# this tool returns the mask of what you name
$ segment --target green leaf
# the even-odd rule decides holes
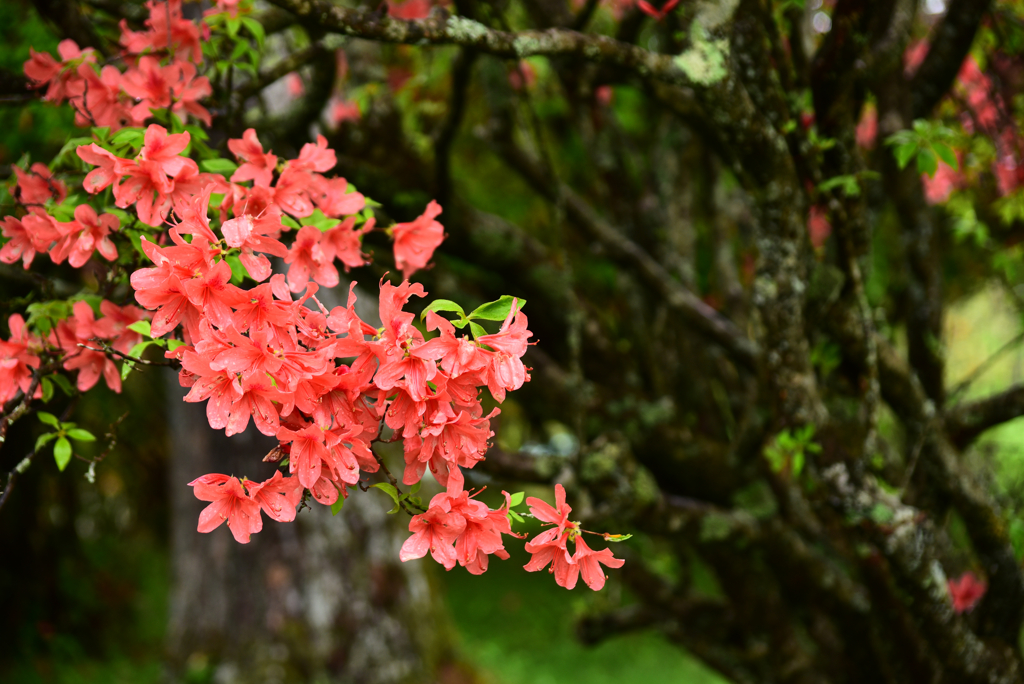
[[[604,538],[607,542],[611,542],[616,543],[625,541],[631,538],[633,536],[630,534],[613,534],[605,533]]]
[[[173,351],[185,344],[182,340],[171,339],[167,341],[169,351]]]
[[[468,318],[473,319],[496,321],[504,321],[511,310],[513,302],[517,299],[509,295],[504,295],[498,300],[483,304],[468,315]],[[522,309],[526,302],[524,299],[518,299],[517,304],[518,308]]]
[[[37,438],[35,445],[34,451],[39,452],[41,448],[54,439],[58,437],[58,434],[54,432],[50,432],[42,435]]]
[[[54,447],[54,456],[60,472],[64,470],[70,461],[72,454],[72,449],[70,443],[66,438],[60,437],[57,441]]]
[[[955,151],[948,145],[940,142],[933,143],[932,148],[939,158],[954,170],[959,168],[958,162]]]
[[[239,18],[228,18],[226,23],[228,30],[229,35],[232,37],[236,36],[241,25],[241,22]]]
[[[437,312],[456,312],[463,316],[464,316],[464,309],[458,304],[450,300],[443,299],[439,299],[431,302],[423,311],[420,316],[421,321],[424,320],[428,312],[432,311]]]
[[[292,229],[297,230],[301,229],[301,225],[291,217],[287,215],[282,215],[281,220],[282,224]]]
[[[516,492],[511,495],[509,501],[509,508],[515,507],[521,504],[525,497],[525,492]]]
[[[1024,555],[1024,522],[1019,518],[1014,518],[1010,524],[1008,534],[1015,556],[1019,561]]]
[[[523,524],[525,521],[523,517],[514,511],[509,510],[507,514],[510,520],[514,520]]]
[[[145,131],[141,128],[136,128],[124,128],[118,131],[111,139],[111,143],[118,146],[125,145],[141,146],[141,144],[144,139]]]
[[[938,166],[938,159],[934,151],[929,148],[923,148],[919,150],[917,157],[917,170],[921,173],[927,174],[929,177],[933,177],[937,170]]]
[[[819,191],[828,192],[836,188],[841,188],[846,196],[853,197],[860,195],[860,187],[856,177],[852,175],[841,175],[829,179],[823,182],[819,186]]]
[[[141,358],[141,356],[144,352],[146,348],[155,343],[159,340],[146,340],[134,345],[129,352],[128,356],[136,358]]]
[[[232,173],[238,168],[237,164],[227,159],[219,158],[214,159],[204,160],[198,163],[203,171],[211,173],[216,173],[224,175],[228,175]]]
[[[80,199],[77,203],[75,198],[68,198],[66,201],[54,208],[52,214],[55,219],[62,222],[68,222],[73,220],[75,210],[80,202]]]
[[[235,46],[229,58],[233,62],[237,62],[238,59],[248,52],[250,48],[249,44],[245,42],[238,42]]]
[[[422,485],[422,481],[418,481],[410,487],[409,491],[409,495],[416,494],[420,489]]]
[[[42,411],[37,412],[37,416],[42,423],[55,427],[59,427],[59,422],[56,416],[50,413]]]
[[[126,327],[132,331],[143,335],[147,337],[152,337],[151,330],[151,325],[150,321],[144,320],[133,322],[133,323]]]
[[[54,383],[58,385],[67,396],[72,396],[75,391],[69,380],[64,376],[57,374],[51,376]]]
[[[94,142],[92,138],[79,137],[69,139],[50,163],[49,168],[52,170],[64,163],[66,157],[78,161],[79,159],[74,152],[79,146],[88,145]]]
[[[261,23],[251,17],[243,17],[241,20],[243,24],[253,36],[262,51],[265,39],[265,30]]]
[[[54,390],[52,382],[48,378],[44,378],[41,380],[42,396],[42,400],[44,404],[49,402],[52,398]]]
[[[29,315],[25,324],[32,330],[42,335],[47,335],[57,322],[68,318],[71,314],[71,305],[68,301],[52,300],[54,301],[38,302],[30,304],[26,307],[26,311]]]
[[[91,442],[96,441],[96,437],[86,430],[78,428],[67,430],[67,436],[76,441],[85,442]]]
[[[324,232],[333,228],[341,223],[340,219],[335,219],[328,217],[318,208],[309,216],[302,218],[300,222],[304,226],[313,226]]]
[[[101,142],[105,142],[108,138],[111,130],[109,126],[105,126],[101,127],[92,127],[91,132],[95,138]]]
[[[342,509],[346,498],[339,493],[338,499],[331,505],[331,509],[332,515],[337,515]]]
[[[400,509],[400,498],[397,489],[389,483],[379,483],[371,486],[384,492],[391,497],[395,504],[394,508],[387,513],[392,514],[397,513]]]
[[[470,322],[470,326],[474,339],[484,336],[488,334],[484,328],[478,324],[474,322]]]
[[[917,152],[919,147],[917,142],[907,142],[897,147],[894,151],[895,158],[900,169],[905,168],[909,161]]]
[[[235,255],[230,255],[225,258],[232,272],[231,282],[235,285],[241,284],[244,279],[247,272],[241,262],[239,256]]]

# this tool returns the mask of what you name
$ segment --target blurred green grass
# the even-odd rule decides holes
[[[549,572],[526,573],[522,567],[529,558],[521,543],[514,540],[507,547],[512,558],[505,561],[492,557],[486,574],[474,577],[458,567],[443,576],[449,605],[457,633],[460,656],[478,670],[484,682],[491,684],[552,684],[585,680],[590,684],[642,684],[653,681],[676,684],[719,684],[725,681],[684,651],[651,630],[617,637],[592,647],[585,646],[575,638],[575,622],[582,613],[597,606],[618,605],[625,602],[617,583],[613,578],[601,593],[592,592],[581,580],[571,593],[557,585]]]

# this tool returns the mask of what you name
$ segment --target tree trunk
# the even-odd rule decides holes
[[[424,563],[399,563],[398,551],[406,535],[406,519],[387,515],[384,502],[356,491],[337,516],[315,502],[288,525],[264,518],[264,529],[246,545],[236,543],[225,525],[206,535],[196,532],[198,515],[206,503],[196,499],[186,484],[202,474],[220,472],[259,480],[271,476],[274,467],[260,460],[277,442],[251,429],[230,438],[208,426],[203,404],[185,404],[176,377],[168,377],[170,415],[173,582],[170,602],[169,653],[174,675],[210,676],[219,682],[410,682],[429,681],[449,655],[450,633]]]

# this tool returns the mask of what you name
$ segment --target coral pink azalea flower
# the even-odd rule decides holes
[[[248,497],[241,483],[237,478],[219,474],[209,474],[196,479],[189,483],[198,499],[212,503],[200,513],[198,531],[202,533],[209,533],[226,521],[235,539],[240,543],[249,543],[251,534],[262,531],[262,519],[260,513],[260,504]]]

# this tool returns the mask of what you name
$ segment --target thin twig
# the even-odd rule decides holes
[[[39,452],[35,448],[28,454],[8,473],[2,494],[0,494],[0,509],[2,509],[10,494],[13,490],[15,483],[19,475],[24,473],[30,466],[32,462]],[[65,422],[70,415],[77,403],[78,397],[74,396],[63,412],[59,420],[61,422]]]
[[[90,341],[97,342],[103,345],[102,348],[95,348],[79,343],[78,347],[88,350],[117,356],[127,361],[138,364],[152,366],[175,366],[178,364],[168,361],[151,361],[131,356],[111,347],[103,341],[97,338],[90,338]]]

